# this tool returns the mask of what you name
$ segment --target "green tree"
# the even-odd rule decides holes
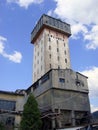
[[[40,110],[39,112],[37,101],[36,101],[34,96],[31,94],[30,94],[26,103],[24,106],[23,114],[22,117],[20,125],[20,129],[23,130],[39,130],[41,128],[42,122],[40,116]]]
[[[5,130],[4,125],[1,121],[0,124],[0,130]]]

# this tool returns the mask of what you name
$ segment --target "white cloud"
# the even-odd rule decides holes
[[[90,68],[81,72],[83,74],[87,76],[88,78],[88,84],[90,92],[90,97],[98,97],[98,67],[93,66],[95,67],[90,67]]]
[[[94,49],[98,48],[98,31],[97,27],[98,21],[97,15],[98,13],[98,9],[97,4],[98,6],[98,0],[88,0],[84,1],[78,0],[54,0],[56,3],[56,7],[54,11],[53,10],[52,15],[53,13],[63,20],[71,24],[72,32],[72,38],[79,38],[79,35],[77,34],[81,33],[84,38],[84,40],[88,40],[88,42],[86,46],[87,49]],[[91,27],[91,31],[90,29]]]
[[[97,107],[93,105],[91,105],[91,112],[93,112],[98,111],[98,107]]]
[[[98,48],[98,25],[94,25],[91,30],[91,31],[88,32],[84,37],[84,39],[89,41],[90,42],[86,45],[87,49],[94,49]]]
[[[16,3],[17,4],[21,7],[23,7],[27,9],[29,5],[33,4],[31,3],[38,4],[39,4],[43,2],[43,0],[7,0],[8,3]]]
[[[22,59],[22,54],[20,52],[14,51],[14,53],[12,54],[7,54],[5,51],[5,42],[8,40],[4,37],[0,36],[0,55],[1,55],[6,58],[7,58],[11,61],[15,63],[20,63]]]
[[[2,54],[4,50],[4,42],[8,41],[7,40],[7,39],[1,36],[0,37],[0,54]]]
[[[53,12],[51,11],[53,10],[49,10],[47,13],[47,15],[51,16]]]
[[[79,23],[72,25],[71,28],[72,33],[72,37],[76,39],[78,38],[78,34],[81,33],[82,34],[86,34],[88,31],[86,26]]]
[[[97,24],[98,24],[98,20],[96,16],[97,16],[98,12],[98,6],[97,8],[98,2],[98,0],[85,0],[87,1],[76,0],[72,1],[74,0],[54,0],[57,4],[57,6],[55,10],[54,9],[55,14],[56,14],[63,19],[69,19],[71,21],[79,22],[83,24],[87,24],[88,25],[92,23]]]

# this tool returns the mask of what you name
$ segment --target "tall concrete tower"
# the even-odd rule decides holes
[[[56,19],[54,18],[46,15],[42,15],[42,16],[33,30],[31,34],[31,43],[35,44],[34,45],[34,53],[33,70],[33,82],[37,81],[42,76],[51,69],[63,69],[70,68],[70,57],[69,50],[68,39],[71,34],[70,25],[66,23],[61,21],[62,20]]]
[[[90,106],[88,94],[89,93],[87,81],[87,77],[86,76],[72,70],[70,66],[70,58],[68,40],[71,34],[70,27],[70,25],[58,19],[56,19],[46,15],[43,15],[38,22],[31,34],[31,41],[34,45],[34,52],[33,73],[33,82],[34,82],[27,90],[27,94],[32,93],[33,93],[38,103],[43,121],[43,130],[48,130],[58,128],[64,128],[70,126],[74,126],[83,125],[85,119],[86,124],[89,121],[88,116],[90,112]],[[86,103],[86,108],[85,106]]]

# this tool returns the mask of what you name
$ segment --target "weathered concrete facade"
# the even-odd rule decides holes
[[[70,69],[52,69],[42,77],[29,88],[27,89],[27,93],[33,92],[38,102],[40,110],[47,113],[48,111],[48,116],[53,112],[57,113],[58,115],[55,119],[54,127],[58,126],[59,127],[66,127],[66,125],[77,125],[77,121],[78,119],[78,123],[82,123],[80,121],[83,117],[84,114],[90,112],[90,107],[88,95],[88,90],[87,77],[81,74]],[[85,106],[86,104],[86,108]]]
[[[63,69],[70,68],[70,57],[69,53],[68,38],[71,34],[70,33],[70,25],[61,21],[57,19],[55,19],[46,15],[43,15],[39,21],[34,29],[34,30],[31,34],[31,42],[33,42],[34,46],[34,53],[33,70],[33,82],[37,81],[40,78],[52,68],[57,69]],[[62,31],[63,28],[61,27],[67,27]],[[58,28],[57,26],[58,23]],[[37,28],[38,25],[38,30]],[[37,33],[36,31],[37,29]]]
[[[90,113],[90,107],[88,94],[89,92],[88,90],[87,77],[77,72],[75,72],[71,69],[70,58],[68,41],[71,34],[71,32],[70,25],[58,19],[56,19],[46,15],[43,15],[38,22],[33,30],[31,34],[31,41],[34,45],[34,54],[33,75],[33,85],[27,89],[27,94],[32,93],[34,94],[38,102],[40,110],[41,110],[42,114],[42,118],[45,125],[43,126],[43,130],[60,127],[66,127],[67,125],[72,126],[79,125],[83,122],[82,121],[87,113]]]
[[[43,126],[42,130],[49,130],[51,129],[64,127],[71,126],[81,125],[83,123],[83,119],[87,116],[88,113],[90,113],[90,107],[88,93],[89,93],[87,81],[87,77],[79,73],[74,71],[71,69],[70,58],[69,50],[68,39],[71,34],[70,27],[70,25],[57,19],[51,17],[46,15],[43,15],[38,22],[31,34],[31,41],[34,45],[34,53],[33,74],[33,84],[28,88],[24,91],[18,90],[14,93],[12,92],[8,92],[0,91],[0,108],[1,112],[0,119],[1,121],[3,119],[5,123],[10,122],[9,120],[12,118],[12,124],[14,123],[15,127],[19,125],[21,118],[21,114],[20,116],[19,112],[23,111],[23,106],[27,99],[29,94],[33,93],[36,98],[38,102],[39,107],[42,114]],[[7,111],[8,114],[5,117],[3,110]],[[8,112],[10,111],[11,113]]]
[[[21,94],[16,92],[12,92],[0,91],[0,122],[2,122],[6,125],[10,127],[11,130],[11,127],[15,126],[19,126],[21,118],[21,113],[23,110],[23,106],[25,102],[25,96],[22,92]]]

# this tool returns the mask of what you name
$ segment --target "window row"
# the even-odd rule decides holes
[[[35,55],[39,56],[39,51],[38,52],[36,52],[36,49],[35,49]],[[40,52],[43,52],[43,48],[42,47]],[[39,49],[38,49],[39,50]],[[37,53],[37,54],[36,54]]]
[[[35,66],[39,64],[39,60],[36,60],[38,61],[34,64],[34,68],[35,68],[37,67]],[[57,55],[57,60],[60,61],[60,57],[58,56]],[[52,57],[52,55],[50,53],[49,56],[50,60]],[[65,63],[67,63],[68,62],[66,58],[65,59]],[[42,62],[42,57],[41,60]],[[41,69],[42,71],[42,66]]]
[[[64,41],[64,40],[66,36],[64,35],[63,34],[61,39],[61,37],[56,37],[60,35],[60,36],[62,35],[56,32],[56,33],[57,34],[53,35],[50,30],[49,31],[48,37],[52,37],[57,39],[60,40]],[[51,34],[50,35],[50,33],[51,33]]]
[[[60,57],[58,56],[57,55],[57,60],[60,61]],[[50,53],[49,56],[50,60],[52,57]],[[67,59],[65,57],[65,63],[67,63]]]
[[[52,41],[50,37],[49,37],[48,41],[51,42]],[[59,40],[56,40],[57,45],[59,42]],[[63,43],[64,45],[65,47],[65,42]]]
[[[0,98],[0,109],[7,110],[9,110],[14,111],[16,106],[16,102],[14,101],[2,100]]]
[[[84,83],[82,81],[78,80],[75,82],[76,86],[80,87],[78,86],[80,86],[84,87]],[[65,83],[65,78],[59,78],[59,82],[61,83]]]
[[[49,50],[51,50],[51,46],[49,44]],[[57,52],[59,52],[59,48],[57,48]],[[66,54],[66,50],[65,49],[64,54]]]
[[[42,84],[49,80],[50,77],[48,73],[46,74],[41,78],[40,83],[41,84]],[[37,82],[33,85],[33,90],[34,90],[40,86],[39,83],[39,81]]]

